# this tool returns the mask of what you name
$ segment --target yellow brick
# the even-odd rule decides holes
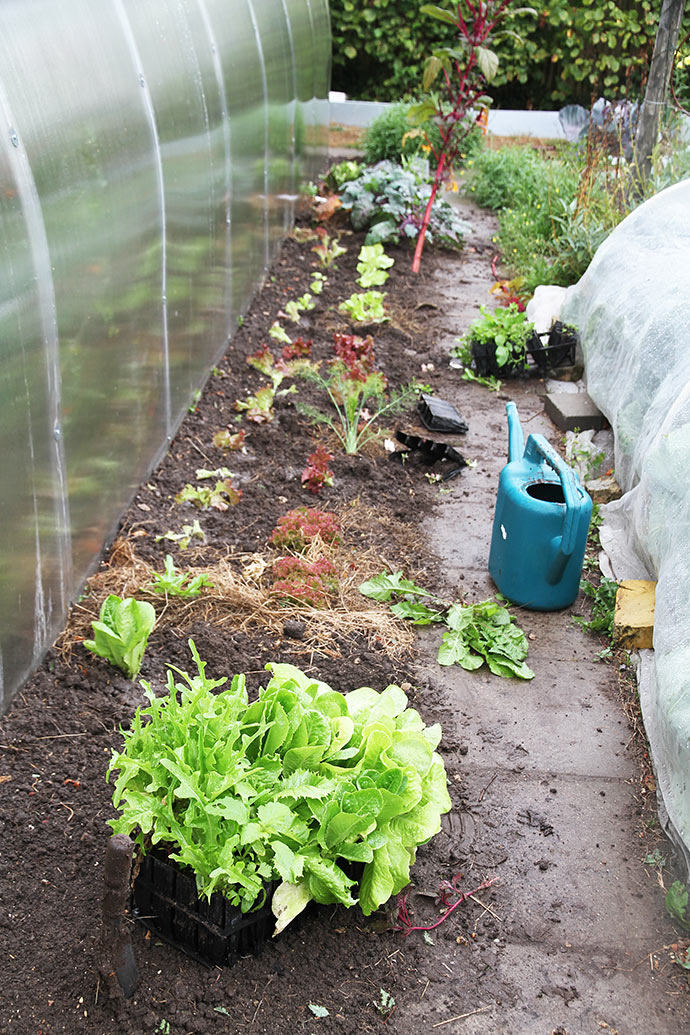
[[[654,619],[656,582],[644,580],[624,580],[619,585],[616,598],[613,632],[613,641],[620,646],[630,648],[652,648]]]

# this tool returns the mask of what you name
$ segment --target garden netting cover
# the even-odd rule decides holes
[[[587,391],[612,425],[615,438],[615,476],[625,495],[603,508],[602,543],[617,578],[649,578],[657,580],[654,651],[642,651],[639,684],[643,716],[652,751],[660,794],[662,818],[690,864],[690,185],[687,179],[659,193],[630,214],[602,244],[582,279],[566,293],[561,319],[579,327],[585,362]]]

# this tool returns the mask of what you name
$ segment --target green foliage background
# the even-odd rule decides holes
[[[597,96],[637,96],[641,91],[651,58],[662,0],[582,0],[574,5],[571,0],[548,0],[531,4],[538,16],[526,14],[511,16],[504,25],[522,36],[522,43],[508,36],[494,45],[501,58],[500,72],[490,91],[496,103],[505,107],[551,108],[578,101],[588,107]],[[330,0],[333,40],[333,88],[362,99],[391,100],[419,94],[424,61],[437,42],[448,42],[449,34],[443,24],[421,14],[419,0],[368,0],[365,6],[355,0]],[[690,31],[690,7],[686,9],[681,36]]]

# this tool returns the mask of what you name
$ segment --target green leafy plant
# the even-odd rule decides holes
[[[329,170],[325,178],[325,182],[327,186],[336,190],[342,187],[346,183],[355,178],[360,174],[360,165],[357,161],[351,160],[345,160],[332,166]]]
[[[329,362],[326,376],[314,368],[303,369],[302,375],[322,388],[333,406],[335,416],[303,403],[297,403],[298,410],[315,423],[327,425],[335,434],[348,455],[355,455],[363,445],[377,434],[374,424],[386,414],[392,414],[405,408],[419,391],[420,385],[412,384],[386,398],[387,382],[382,372],[376,370],[373,338],[369,335],[365,338],[337,333],[333,336],[335,356]],[[376,406],[373,412],[368,408]]]
[[[242,451],[245,447],[245,443],[246,433],[243,429],[237,432],[233,432],[228,428],[217,431],[213,436],[212,441],[214,447],[231,451]]]
[[[272,384],[261,387],[254,394],[248,394],[245,400],[236,400],[234,405],[235,411],[245,413],[247,420],[253,423],[271,423],[275,415],[273,407],[276,391]]]
[[[457,347],[451,351],[468,367],[476,360],[477,346],[489,346],[498,368],[522,368],[526,367],[527,345],[535,326],[528,321],[525,312],[521,311],[514,302],[506,307],[499,307],[494,310],[489,310],[484,306],[480,307],[481,316],[473,321]]]
[[[193,576],[188,572],[180,572],[176,569],[171,554],[166,554],[164,573],[153,572],[153,582],[144,587],[152,592],[163,594],[167,596],[177,596],[185,598],[191,598],[199,596],[204,587],[213,588],[213,584],[207,575],[202,574]]]
[[[289,346],[291,342],[290,337],[279,322],[280,321],[275,321],[269,330],[269,336],[275,340]]]
[[[84,640],[84,648],[108,661],[127,675],[132,680],[139,672],[149,636],[155,625],[156,618],[155,611],[150,603],[132,598],[123,599],[111,593],[104,601],[101,607],[98,620],[92,622],[93,640]]]
[[[446,666],[457,664],[468,670],[474,670],[486,663],[492,673],[500,676],[530,679],[535,675],[524,661],[528,652],[528,640],[505,606],[491,599],[472,605],[453,603],[449,605],[404,577],[400,571],[394,574],[382,573],[360,585],[359,590],[365,596],[387,603],[394,597],[398,598],[390,610],[398,617],[420,625],[443,623],[447,626],[438,654],[439,664]]]
[[[665,905],[669,914],[679,925],[687,930],[690,930],[690,917],[687,912],[688,900],[689,897],[686,885],[682,882],[678,880],[672,883],[668,889],[665,898]]]
[[[485,387],[490,391],[497,393],[501,391],[502,382],[494,376],[489,374],[485,375],[476,375],[469,367],[465,367],[462,372],[461,376],[463,380],[479,384]]]
[[[372,290],[353,294],[339,305],[338,310],[348,316],[354,324],[368,324],[386,322],[389,318],[385,313],[383,301],[385,293]]]
[[[394,996],[383,988],[380,988],[380,992],[379,999],[374,1004],[379,1013],[383,1016],[386,1017],[390,1016],[394,1009],[396,1004]]]
[[[340,523],[335,513],[312,507],[298,507],[281,516],[268,541],[271,546],[296,553],[304,553],[317,538],[327,545],[334,545],[340,542]]]
[[[314,309],[315,305],[311,294],[307,292],[295,300],[290,300],[284,307],[285,315],[294,322],[298,323],[301,317],[301,313],[307,311]]]
[[[383,285],[389,278],[388,269],[394,265],[394,260],[386,255],[382,243],[371,245],[363,245],[358,256],[357,270],[359,275],[357,282],[362,288],[369,288]]]
[[[311,272],[310,290],[313,294],[318,295],[322,293],[324,288],[327,283],[327,279],[319,270]]]
[[[320,266],[325,269],[337,268],[335,261],[340,255],[347,253],[347,248],[340,245],[338,236],[331,236],[324,227],[317,227],[316,232],[319,239],[317,244],[313,246],[312,250],[318,257]]]
[[[423,147],[428,148],[421,134],[410,133],[410,125],[407,119],[408,103],[398,102],[387,107],[366,129],[363,140],[364,155],[367,165],[372,165],[385,160],[401,163],[403,157],[408,158],[419,154]],[[437,144],[440,140],[437,127],[431,122],[424,126],[425,131]]]
[[[277,363],[267,344],[262,344],[258,350],[247,357],[246,362],[253,367],[266,376],[270,378],[274,394],[282,383],[285,378],[290,372],[286,364],[280,358]],[[286,345],[285,348],[290,347]]]
[[[617,582],[604,576],[596,586],[585,579],[581,581],[580,586],[585,595],[592,599],[592,612],[591,619],[586,619],[581,616],[574,616],[573,620],[583,628],[592,633],[606,635],[610,640],[612,637],[616,598],[618,587]]]
[[[343,209],[349,212],[353,229],[357,231],[367,230],[365,241],[367,245],[417,237],[431,193],[431,185],[426,178],[426,164],[412,159],[402,166],[388,160],[366,169],[358,179],[347,184],[340,194]],[[427,240],[449,248],[460,248],[469,228],[448,202],[437,194],[432,204],[427,231]]]
[[[141,852],[163,848],[174,862],[195,872],[199,895],[209,897],[217,889],[246,911],[264,900],[266,881],[280,881],[272,902],[279,932],[313,899],[322,903],[358,904],[367,916],[407,884],[417,848],[439,832],[441,814],[451,808],[443,760],[436,751],[442,733],[438,725],[427,727],[399,687],[390,686],[380,693],[366,686],[343,695],[290,665],[268,663],[271,679],[250,705],[243,675],[210,680],[191,640],[197,672],[193,677],[175,668],[168,672],[167,693],[159,697],[144,683],[148,705],[138,709],[120,751],[113,752],[107,777],[118,771],[112,800],[121,815],[110,823],[113,831],[133,836]],[[344,861],[364,864],[359,889],[343,868]]]
[[[493,674],[506,677],[516,676],[525,679],[532,679],[534,674],[524,661],[528,652],[528,643],[525,635],[506,608],[494,600],[487,600],[476,604],[464,606],[459,604],[451,605],[445,619],[448,630],[444,635],[438,658],[440,665],[458,664],[468,670],[473,670],[486,663]]]
[[[188,482],[175,497],[175,502],[181,504],[187,502],[202,510],[213,509],[224,511],[230,507],[239,504],[243,491],[236,488],[231,477],[216,480],[215,486],[207,485],[195,486]]]
[[[186,550],[189,546],[193,538],[197,538],[203,541],[206,537],[197,518],[192,524],[183,524],[181,533],[176,533],[170,529],[162,535],[155,537],[155,542],[166,541],[176,542],[182,551]]]

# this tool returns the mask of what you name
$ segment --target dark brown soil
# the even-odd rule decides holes
[[[118,725],[128,723],[143,698],[141,688],[76,643],[69,651],[53,650],[16,699],[0,730],[0,865],[2,956],[0,983],[0,1032],[21,1035],[45,1035],[50,1032],[171,1033],[337,1031],[375,1031],[387,1018],[379,1009],[382,987],[393,996],[401,1023],[406,995],[419,996],[434,975],[426,943],[402,942],[383,916],[365,921],[357,909],[321,908],[265,948],[260,957],[242,959],[231,968],[209,970],[133,926],[132,937],[139,975],[136,994],[116,1016],[95,967],[104,854],[113,810],[104,775],[111,751],[120,744]],[[166,457],[133,499],[117,534],[160,571],[167,551],[179,565],[211,565],[224,556],[267,552],[266,540],[280,517],[295,506],[316,505],[342,512],[356,508],[359,520],[348,522],[350,550],[376,549],[388,563],[416,568],[434,565],[417,530],[435,495],[416,459],[404,466],[390,461],[380,443],[351,458],[333,448],[334,484],[317,499],[302,487],[300,475],[317,441],[334,442],[297,413],[291,393],[279,399],[272,424],[240,423],[233,404],[265,381],[245,360],[262,344],[282,305],[307,290],[314,257],[310,244],[287,239],[265,283],[195,408],[184,420]],[[140,676],[160,689],[168,662],[189,669],[188,637],[192,636],[213,677],[244,672],[253,691],[260,685],[267,660],[290,660],[342,691],[410,680],[412,658],[392,658],[364,630],[315,645],[278,635],[260,626],[217,625],[192,615],[185,624],[159,624],[149,642]],[[378,365],[394,388],[420,377],[433,383],[435,372],[421,372],[435,350],[424,320],[424,305],[432,300],[431,277],[436,266],[454,259],[427,251],[421,276],[410,274],[410,251],[390,248],[396,263],[386,288],[392,321],[373,329]],[[344,234],[348,252],[328,274],[328,285],[298,329],[314,341],[314,358],[331,356],[333,330],[346,327],[334,307],[354,290],[360,236]],[[174,497],[200,467],[212,468],[230,466],[243,493],[240,503],[223,512],[176,505]],[[421,852],[415,875],[420,889],[434,889],[451,862],[451,839],[443,834]],[[207,539],[182,555],[175,545],[154,538],[198,517]],[[246,453],[225,452],[212,446],[213,433],[227,426],[247,430]],[[87,591],[72,617],[96,617],[99,602]],[[456,927],[436,938],[437,952],[456,949]],[[313,389],[300,381],[298,398],[316,400]],[[330,1017],[316,1019],[308,1004],[326,1006]],[[419,704],[427,721],[434,722],[433,702]],[[449,772],[452,790],[459,806],[462,787]],[[404,427],[420,430],[412,410]],[[434,915],[433,897],[425,907]]]

